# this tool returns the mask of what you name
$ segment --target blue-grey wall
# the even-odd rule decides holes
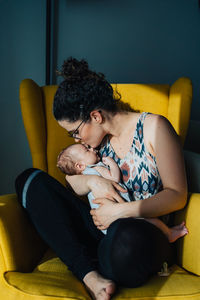
[[[191,118],[198,127],[190,126],[190,136],[197,131],[200,121],[200,16],[200,10],[198,6],[198,0],[84,0],[61,0],[57,2],[56,16],[56,39],[54,45],[55,57],[53,69],[60,68],[63,60],[70,56],[87,59],[92,69],[105,73],[109,81],[114,82],[172,83],[181,76],[191,77],[193,83],[194,93]],[[18,96],[19,81],[27,77],[34,79],[42,86],[45,82],[45,0],[29,1],[0,0],[1,44],[0,48],[1,70],[1,118],[1,147],[0,151],[1,167],[0,193],[14,192],[13,184],[15,175],[25,168],[31,165],[31,158],[21,118]],[[190,148],[190,141],[187,146]]]
[[[59,1],[58,47],[57,64],[59,67],[65,58],[71,55],[81,58],[83,57],[87,59],[92,67],[105,73],[110,81],[115,82],[137,82],[160,83],[172,83],[178,78],[182,76],[187,76],[192,79],[194,87],[194,101],[192,109],[192,118],[200,120],[200,82],[200,10],[198,7],[198,0],[124,0],[119,1],[113,0],[93,1],[89,0],[81,1],[71,1]]]
[[[23,125],[19,102],[19,85],[21,80],[28,77],[33,79],[43,85],[45,81],[45,0],[36,1],[28,0],[22,0],[18,1],[12,0],[0,0],[0,28],[1,32],[0,37],[0,82],[1,86],[0,107],[0,124],[1,136],[0,159],[1,170],[0,171],[0,194],[9,193],[14,192],[14,180],[17,174],[25,168],[31,166],[32,162],[30,153]]]

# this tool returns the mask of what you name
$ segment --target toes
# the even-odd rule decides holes
[[[110,295],[107,294],[105,290],[102,290],[98,293],[97,300],[109,300],[110,299]]]
[[[106,292],[111,295],[115,292],[115,285],[116,284],[112,283],[106,287]]]
[[[111,299],[111,295],[114,293],[115,289],[115,285],[116,284],[112,283],[110,284],[105,288],[102,289],[98,294],[96,299],[99,300],[109,300]]]

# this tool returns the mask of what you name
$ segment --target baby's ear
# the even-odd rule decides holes
[[[84,171],[85,167],[86,167],[85,163],[81,162],[76,162],[75,164],[75,168],[79,171],[81,172]]]

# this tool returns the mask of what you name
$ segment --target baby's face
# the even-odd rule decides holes
[[[85,145],[81,144],[75,144],[73,150],[73,155],[75,155],[77,160],[84,162],[86,166],[87,165],[96,164],[98,161],[99,163],[100,158],[97,153],[93,148],[87,148]]]

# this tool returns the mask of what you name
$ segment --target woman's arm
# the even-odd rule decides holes
[[[144,135],[149,136],[147,140],[147,147],[151,149],[152,154],[156,157],[156,161],[163,185],[163,190],[150,198],[140,201],[135,202],[134,209],[129,208],[124,211],[125,215],[128,215],[132,213],[144,217],[157,217],[181,209],[185,206],[187,199],[187,183],[182,148],[177,135],[169,121],[164,117],[156,115],[149,115],[149,118],[146,120],[144,130],[147,129]]]
[[[96,175],[74,175],[72,176],[66,175],[66,179],[77,195],[84,195],[91,191],[92,191],[93,194],[95,198],[100,198],[100,197],[108,199],[119,203],[123,203],[124,201],[119,195],[118,191],[123,192],[127,192],[120,185],[115,182]]]
[[[155,217],[167,214],[174,211],[181,209],[185,206],[187,199],[187,184],[182,149],[177,135],[168,120],[163,117],[156,115],[149,115],[145,122],[144,131],[145,143],[148,149],[156,158],[158,168],[163,184],[163,190],[150,198],[139,201],[127,202],[113,205],[112,210],[110,207],[110,213],[115,214],[116,219],[124,217]],[[108,218],[106,218],[105,213],[106,206],[103,202],[103,200],[98,201],[98,199],[93,201],[101,205],[96,211],[92,211],[93,219],[99,224],[105,224],[109,226]],[[107,216],[109,213],[107,210]]]

